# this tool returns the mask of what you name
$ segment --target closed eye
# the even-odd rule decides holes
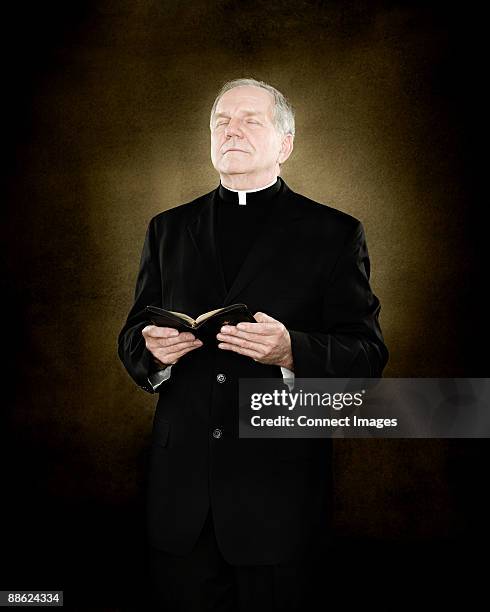
[[[228,124],[229,122],[229,120],[222,120],[216,123],[216,127],[217,127]],[[246,121],[248,124],[252,124],[261,125],[260,122],[251,119]]]

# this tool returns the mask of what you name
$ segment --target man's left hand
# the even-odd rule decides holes
[[[218,347],[224,350],[230,350],[251,358],[260,363],[288,368],[293,371],[293,362],[290,335],[285,326],[279,321],[262,312],[257,312],[254,316],[257,323],[241,322],[236,325],[224,325],[216,336],[219,341]]]

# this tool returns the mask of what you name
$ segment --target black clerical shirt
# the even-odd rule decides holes
[[[218,190],[215,231],[218,253],[220,257],[227,290],[230,288],[259,232],[267,231],[267,225],[273,222],[274,207],[281,191],[281,181],[277,178],[274,184],[264,189],[242,192],[232,190],[225,187],[220,183]],[[246,200],[244,204],[239,204],[239,199]]]

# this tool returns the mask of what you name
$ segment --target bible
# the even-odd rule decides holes
[[[216,339],[216,335],[224,324],[235,325],[239,322],[257,322],[245,304],[233,304],[228,306],[209,311],[200,315],[195,319],[186,314],[178,312],[166,310],[155,306],[146,306],[145,311],[147,313],[152,324],[163,327],[170,327],[176,329],[180,332],[189,332],[193,333],[195,337],[203,341],[212,338]]]

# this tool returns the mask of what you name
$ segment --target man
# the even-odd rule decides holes
[[[119,337],[119,356],[134,381],[147,392],[159,392],[152,431],[147,490],[148,534],[152,552],[151,570],[158,602],[168,610],[300,610],[313,591],[307,570],[328,559],[332,502],[332,441],[327,439],[240,439],[238,435],[238,378],[282,378],[290,386],[296,377],[380,377],[388,358],[378,321],[380,303],[369,287],[370,265],[363,227],[356,218],[293,192],[280,176],[280,168],[294,150],[294,112],[285,97],[271,86],[253,79],[238,79],[224,84],[211,110],[211,159],[220,177],[219,187],[191,202],[156,215],[149,221],[137,278],[134,303]],[[222,327],[215,344],[203,344],[191,334],[151,325],[143,309],[149,304],[195,316],[237,302],[247,304],[257,322]]]

